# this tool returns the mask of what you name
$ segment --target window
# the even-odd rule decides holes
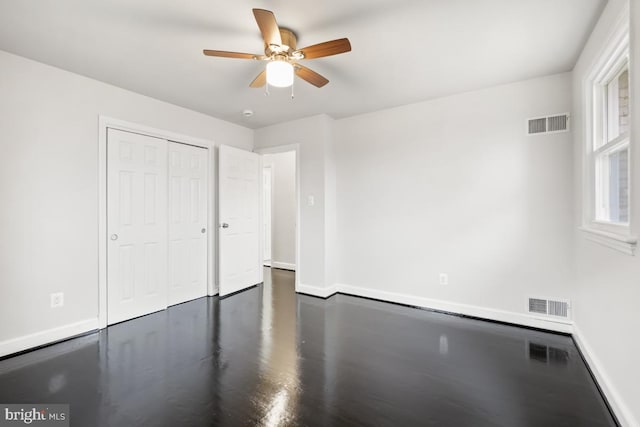
[[[613,69],[602,82],[598,82],[594,85],[595,109],[593,148],[595,203],[595,220],[607,223],[624,225],[629,223],[629,70],[628,61],[625,55],[622,64]]]
[[[637,238],[631,235],[630,187],[631,151],[635,146],[630,137],[630,87],[632,76],[629,63],[629,33],[628,16],[622,17],[610,37],[611,42],[603,51],[584,81],[583,94],[586,108],[585,113],[584,189],[583,222],[581,229],[586,232],[588,239],[632,255],[636,252]]]

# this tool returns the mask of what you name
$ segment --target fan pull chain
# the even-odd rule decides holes
[[[294,99],[294,91],[295,81],[295,77],[294,79],[291,86],[291,99]]]
[[[270,95],[269,91],[269,87],[268,80],[265,84],[265,96],[269,96]]]

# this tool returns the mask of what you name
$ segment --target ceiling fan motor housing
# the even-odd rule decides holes
[[[265,55],[270,57],[275,54],[284,54],[288,55],[296,50],[297,42],[297,38],[295,34],[291,30],[284,28],[280,28],[279,30],[282,42],[281,46],[277,46],[265,44]]]

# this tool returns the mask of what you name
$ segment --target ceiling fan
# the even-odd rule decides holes
[[[294,74],[315,86],[321,88],[330,81],[316,72],[298,63],[301,60],[326,57],[351,51],[351,46],[347,37],[317,44],[300,49],[296,47],[296,36],[291,30],[279,27],[272,11],[260,9],[253,9],[253,13],[265,43],[264,55],[213,50],[204,50],[203,53],[208,56],[259,60],[268,61],[264,70],[251,82],[250,87],[257,88],[267,85],[279,87],[287,87],[293,84]]]

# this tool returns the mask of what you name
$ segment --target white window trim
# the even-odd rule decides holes
[[[579,229],[585,233],[586,239],[602,245],[619,251],[628,255],[634,256],[637,248],[637,238],[631,235],[627,236],[620,234],[612,233],[588,227],[580,227]]]
[[[605,137],[607,123],[598,123],[594,126],[597,115],[596,109],[603,107],[603,93],[596,86],[619,73],[625,63],[629,64],[630,39],[629,16],[628,9],[620,18],[611,35],[607,44],[591,67],[591,71],[583,81],[583,96],[585,109],[583,157],[583,189],[582,224],[579,228],[585,235],[587,239],[629,255],[635,255],[638,239],[631,231],[631,223],[621,224],[598,220],[596,215],[595,190],[596,183],[595,156],[605,151],[613,151],[623,145],[628,144],[631,159],[632,143],[628,134],[619,137],[609,143],[597,144],[598,140]],[[630,195],[632,183],[630,179]]]

